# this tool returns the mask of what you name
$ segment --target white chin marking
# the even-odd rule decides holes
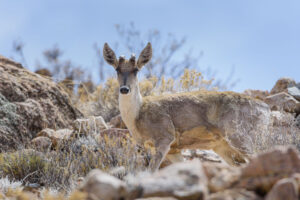
[[[125,95],[125,96],[130,94],[130,92],[126,93],[128,94],[124,94],[120,92],[118,93],[121,95]]]

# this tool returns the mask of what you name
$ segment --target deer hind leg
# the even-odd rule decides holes
[[[168,166],[174,163],[181,162],[185,161],[184,160],[184,158],[181,153],[181,152],[177,153],[168,153],[163,160],[160,166],[160,168],[163,168]]]
[[[246,163],[246,156],[244,155],[240,152],[232,147],[225,139],[221,139],[221,140],[213,149],[215,152],[216,153],[224,159],[227,163],[231,165],[236,166],[240,165],[242,163]]]

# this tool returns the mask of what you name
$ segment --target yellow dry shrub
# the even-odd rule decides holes
[[[209,80],[205,80],[201,72],[197,72],[196,70],[192,70],[186,69],[185,68],[184,73],[181,77],[179,83],[180,83],[179,88],[180,89],[183,91],[202,90],[206,90],[211,87],[212,83],[213,83],[213,79]],[[216,89],[215,87],[214,90]]]

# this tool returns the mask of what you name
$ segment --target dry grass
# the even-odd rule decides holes
[[[26,185],[34,183],[47,188],[53,188],[60,191],[69,192],[76,186],[76,181],[78,177],[84,177],[92,169],[98,168],[109,173],[112,171],[113,174],[119,178],[123,178],[126,174],[134,174],[138,172],[147,170],[148,164],[152,156],[153,151],[149,148],[142,148],[137,146],[134,141],[123,138],[111,136],[104,136],[97,140],[93,137],[90,136],[71,140],[61,144],[57,151],[51,151],[43,153],[32,150],[21,150],[11,153],[3,153],[0,157],[0,173],[2,176],[14,181],[21,181],[22,185]],[[119,168],[121,166],[123,170],[117,173],[113,169]]]

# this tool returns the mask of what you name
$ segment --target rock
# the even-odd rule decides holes
[[[16,149],[22,144],[29,144],[39,131],[46,127],[51,128],[63,128],[70,127],[72,123],[76,118],[80,118],[82,115],[76,108],[72,106],[71,102],[66,92],[54,82],[37,74],[31,72],[25,69],[19,64],[1,56],[0,59],[0,151],[5,151],[11,149]]]
[[[282,78],[278,80],[275,85],[272,89],[270,93],[271,94],[276,94],[282,92],[287,92],[287,88],[292,87],[296,85],[296,83],[293,79],[287,78]]]
[[[252,159],[250,161],[245,167],[241,168],[241,174],[235,186],[240,188],[244,188],[250,190],[254,190],[263,194],[270,190],[275,183],[282,178],[287,177],[300,172],[300,160],[298,151],[291,147],[286,148],[277,148],[274,150],[269,152],[263,153]]]
[[[264,148],[268,148],[268,146],[273,146],[275,141],[276,144],[282,144],[282,142],[285,144],[291,144],[298,145],[299,142],[298,142],[300,138],[297,136],[300,131],[300,125],[298,128],[297,123],[297,118],[296,120],[294,114],[285,112],[276,111],[272,111],[271,114],[271,122],[269,130],[258,142],[257,147],[261,148],[263,150]]]
[[[214,152],[210,150],[202,150],[198,149],[196,150],[186,150],[181,154],[185,157],[183,158],[190,160],[196,158],[200,159],[203,163],[206,162],[214,162],[219,163],[224,162],[222,158]]]
[[[44,129],[37,134],[37,136],[41,136],[46,137],[50,139],[51,139],[52,144],[53,148],[58,148],[56,147],[64,141],[67,141],[72,135],[73,131],[69,129],[61,129],[56,131],[52,129],[47,128],[45,129]]]
[[[210,192],[218,192],[229,188],[239,179],[240,175],[240,170],[225,163],[214,163],[207,162],[203,163],[203,168],[207,178],[208,182],[208,187]]]
[[[138,198],[134,200],[178,200],[178,199],[171,197],[154,197],[152,198]]]
[[[91,199],[112,200],[126,199],[127,195],[128,195],[127,188],[125,182],[122,181],[106,173],[105,173],[98,169],[94,169],[88,174],[80,188],[80,191],[85,192],[88,194],[88,198]]]
[[[293,115],[290,113],[283,112],[277,111],[272,111],[271,114],[272,124],[273,128],[277,127],[281,128],[285,127],[290,129],[293,124],[295,119]]]
[[[110,125],[114,128],[127,129],[126,125],[125,124],[122,119],[121,115],[120,114],[116,116],[111,119],[109,123],[110,123]]]
[[[76,119],[73,123],[73,129],[75,130],[76,134],[83,135],[87,135],[99,133],[100,131],[104,129],[108,129],[108,127],[104,120],[101,116],[93,117],[95,116],[91,116],[87,119]]]
[[[300,101],[300,89],[294,86],[295,87],[292,87],[288,88],[288,94],[289,94],[299,101]]]
[[[267,91],[255,90],[247,89],[249,90],[245,90],[243,93],[253,98],[260,99],[260,100],[264,100],[269,94],[269,92]]]
[[[41,136],[34,138],[31,142],[31,143],[36,150],[44,152],[48,150],[50,150],[50,149],[52,145],[51,139],[47,137]]]
[[[279,110],[279,111],[283,110],[287,112],[292,112],[290,113],[296,112],[296,111],[300,105],[300,102],[299,102],[290,95],[284,92],[282,92],[277,94],[269,96],[265,99],[265,102],[270,106],[271,110]]]
[[[295,126],[299,128],[300,130],[300,115],[298,115],[295,121]]]
[[[294,179],[290,178],[286,178],[281,180],[280,180],[275,184],[267,195],[265,199],[268,200],[298,200],[298,187],[297,183]]]
[[[205,175],[200,161],[195,159],[191,161],[179,163],[176,163],[147,176],[137,177],[134,184],[140,188],[140,197],[144,198],[155,197],[173,197],[178,199],[201,200],[206,198],[207,194],[207,180]]]
[[[260,197],[255,193],[251,191],[248,191],[244,189],[229,189],[231,190],[226,190],[211,194],[208,198],[208,200],[262,200],[262,198]]]
[[[297,184],[298,188],[297,191],[298,189],[298,193],[300,193],[300,173],[296,173],[294,174],[293,174],[291,178],[295,180]]]

